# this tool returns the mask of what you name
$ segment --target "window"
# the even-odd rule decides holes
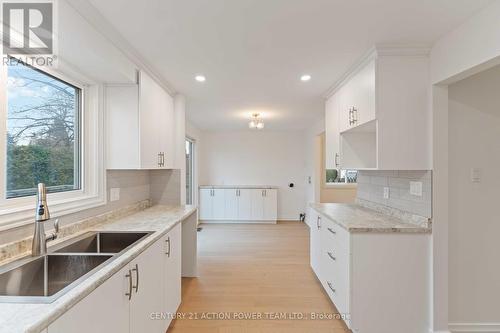
[[[358,172],[356,170],[352,170],[340,169],[341,170],[333,169],[326,169],[325,172],[325,180],[326,184],[349,183],[356,183],[357,181],[357,176]]]
[[[186,204],[192,205],[194,201],[194,158],[193,154],[194,150],[194,141],[188,138],[186,138],[185,146],[186,150]]]
[[[49,193],[77,190],[81,188],[80,139],[81,99],[81,89],[41,71],[16,61],[7,66],[7,103],[6,178],[5,195],[7,199],[34,195],[39,182],[46,183]]]
[[[35,187],[39,181],[48,184],[48,199],[51,215],[56,217],[77,212],[106,204],[106,184],[104,160],[104,138],[103,85],[88,78],[84,74],[65,66],[39,69],[28,66],[13,58],[9,58],[13,61],[0,63],[0,231],[33,223],[33,208],[35,204]]]

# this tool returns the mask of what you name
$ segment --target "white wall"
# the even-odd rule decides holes
[[[194,183],[193,204],[198,206],[198,198],[199,174],[200,164],[199,162],[200,150],[203,144],[202,139],[202,132],[194,125],[190,121],[186,120],[185,127],[186,136],[194,140],[194,166],[193,175]]]
[[[436,42],[431,51],[431,80],[434,84],[452,79],[463,78],[471,73],[478,72],[495,63],[499,64],[500,48],[500,31],[498,22],[500,22],[500,1],[492,1],[491,5],[481,11],[457,28],[444,36],[440,40]]]
[[[500,323],[500,266],[498,257],[500,253],[498,208],[500,181],[499,173],[500,167],[500,65],[491,69],[449,86],[449,219],[449,319],[451,323]],[[471,168],[480,168],[481,180],[478,184],[471,181]]]
[[[449,329],[448,325],[449,321],[448,317],[450,304],[448,300],[449,272],[448,243],[449,225],[452,221],[449,217],[449,196],[448,185],[452,180],[448,174],[448,111],[448,88],[447,84],[464,78],[483,69],[495,66],[500,58],[500,31],[497,26],[500,19],[500,1],[493,1],[492,4],[461,25],[438,40],[433,47],[430,54],[431,71],[432,97],[431,101],[433,116],[433,261],[433,330],[445,332]]]
[[[203,144],[200,150],[200,185],[274,185],[279,186],[278,195],[278,220],[299,220],[299,214],[305,212],[305,195],[306,191],[305,180],[305,136],[303,131],[267,131],[208,132],[203,132]],[[289,182],[296,185],[292,188],[288,187]]]
[[[306,204],[320,201],[321,168],[318,164],[321,159],[321,141],[320,134],[325,131],[325,119],[321,118],[316,121],[307,131],[305,134],[305,165],[306,187],[306,198],[305,200]],[[311,181],[309,183],[309,177],[311,177]]]

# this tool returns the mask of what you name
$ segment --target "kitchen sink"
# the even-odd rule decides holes
[[[48,254],[36,257],[27,257],[8,264],[0,268],[0,302],[23,303],[50,303],[80,283],[89,276],[117,257],[123,252],[153,232],[119,232],[108,231],[104,232],[89,232],[61,243],[50,248]]]
[[[118,253],[140,240],[149,234],[148,232],[91,232],[93,233],[83,235],[76,240],[73,240],[70,244],[61,246],[53,252],[58,253]]]
[[[53,301],[58,293],[62,291],[72,283],[81,279],[95,270],[113,256],[96,254],[92,255],[70,254],[49,254],[44,256],[17,261],[13,267],[10,266],[0,272],[0,302],[10,302],[45,303]]]

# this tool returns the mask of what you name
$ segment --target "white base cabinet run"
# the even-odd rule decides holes
[[[351,233],[309,207],[308,215],[310,230],[310,264],[325,290],[348,326],[354,333],[428,333],[430,326],[430,235],[419,233]]]
[[[208,222],[276,222],[277,218],[277,189],[267,188],[236,188],[201,188],[199,197],[200,199],[200,220]]]
[[[48,327],[48,333],[89,333],[121,333],[125,332],[136,333],[164,333],[170,324],[172,316],[178,309],[181,299],[181,224],[178,224],[162,238],[153,244],[127,265],[121,269],[90,294],[65,313]]]

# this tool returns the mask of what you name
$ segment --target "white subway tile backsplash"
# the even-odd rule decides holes
[[[358,199],[366,200],[372,202],[401,210],[408,213],[419,215],[430,218],[432,215],[432,172],[424,170],[411,171],[403,170],[397,171],[359,171],[357,194]],[[422,196],[417,196],[410,194],[410,181],[415,181],[422,182]],[[385,187],[389,187],[389,199],[384,199],[383,192]]]

